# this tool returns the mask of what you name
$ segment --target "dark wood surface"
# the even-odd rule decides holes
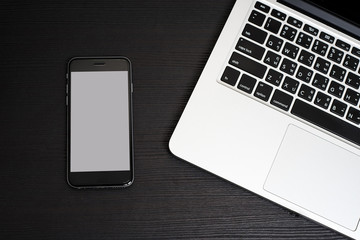
[[[127,1],[113,0],[39,1],[35,3],[5,0],[0,2],[0,184],[0,239],[173,239],[178,238],[225,239],[346,239],[345,237],[302,217],[295,217],[283,208],[172,156],[168,148],[169,139],[233,5],[235,0],[171,0]],[[65,179],[66,161],[66,128],[65,83],[66,62],[71,56],[124,55],[131,59],[133,64],[134,98],[135,182],[130,188],[122,190],[74,190],[68,186]]]

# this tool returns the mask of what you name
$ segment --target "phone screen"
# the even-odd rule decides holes
[[[85,187],[126,186],[131,184],[133,180],[132,143],[131,84],[130,63],[127,59],[92,59],[74,58],[69,64],[68,99],[68,181],[71,186],[80,188]]]
[[[93,71],[91,72],[71,72],[71,137],[71,172],[112,171],[119,171],[130,170],[129,153],[129,118],[127,113],[129,112],[128,91],[128,71]]]

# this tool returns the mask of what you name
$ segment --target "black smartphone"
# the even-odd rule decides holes
[[[124,57],[75,57],[70,60],[68,64],[66,92],[67,118],[67,180],[69,185],[76,188],[82,188],[125,187],[130,186],[134,180],[132,104],[132,73],[130,60]]]

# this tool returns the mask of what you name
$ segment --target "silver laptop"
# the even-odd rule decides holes
[[[340,17],[341,11],[354,4],[336,1],[266,0],[240,0],[236,2],[171,138],[169,145],[171,152],[178,157],[200,167],[285,207],[355,239],[360,239],[360,106],[360,76],[359,72],[360,48],[360,31],[358,27]],[[353,17],[347,13],[346,18]]]

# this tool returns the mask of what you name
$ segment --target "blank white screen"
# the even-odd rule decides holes
[[[130,170],[129,135],[128,71],[97,71],[95,72],[71,72],[71,90],[70,88],[71,100],[70,116],[71,132],[70,136],[71,144],[70,157],[71,161],[70,168],[71,172],[100,171],[119,171]]]

